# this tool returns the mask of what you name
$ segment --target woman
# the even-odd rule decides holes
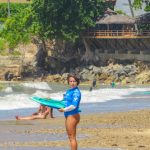
[[[79,107],[81,96],[81,94],[79,88],[77,86],[79,85],[80,81],[75,75],[72,74],[68,75],[67,80],[70,87],[70,89],[66,91],[66,94],[64,95],[64,99],[66,106],[67,107],[59,109],[60,112],[64,112],[64,115],[66,119],[65,122],[66,130],[68,135],[69,141],[70,139],[71,150],[77,150],[77,146],[76,133],[76,129],[78,122],[79,124],[80,118],[79,111]]]
[[[46,119],[49,114],[51,119],[52,117],[53,119],[53,109],[46,106],[40,105],[39,109],[37,110],[39,111],[34,113],[30,116],[23,117],[17,116],[15,117],[17,121],[18,120],[27,120],[42,119]]]

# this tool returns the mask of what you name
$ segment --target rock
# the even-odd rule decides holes
[[[87,73],[82,74],[81,79],[85,81],[90,81],[94,79],[95,78],[95,74],[92,74],[89,72]]]
[[[93,70],[94,74],[96,74],[101,73],[102,69],[99,67],[93,66]]]
[[[72,71],[76,73],[81,77],[81,81],[87,81],[85,82],[91,81],[94,79],[102,83],[109,84],[114,80],[116,82],[120,82],[123,84],[133,83],[132,84],[136,83],[140,84],[145,83],[150,83],[150,72],[149,70],[143,71],[139,74],[138,71],[138,66],[137,64],[122,66],[124,65],[114,64],[116,65],[111,64],[111,65],[103,67],[99,67],[92,65],[84,67],[78,67],[72,70]],[[47,77],[48,79],[48,81],[54,82],[58,82],[67,84],[67,80],[68,73],[63,73],[62,76],[58,74],[54,75],[50,76],[52,77]],[[144,66],[143,64],[142,66]]]
[[[83,68],[83,69],[80,73],[80,75],[85,74],[89,72],[89,70],[85,68]]]
[[[144,71],[142,72],[138,75],[137,75],[135,79],[136,83],[140,84],[149,83],[150,83],[150,71]]]

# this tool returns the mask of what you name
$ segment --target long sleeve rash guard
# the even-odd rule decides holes
[[[65,109],[64,115],[66,116],[73,115],[79,113],[79,106],[81,98],[81,93],[78,87],[77,87],[67,90],[65,95],[64,96],[65,106],[64,111]]]

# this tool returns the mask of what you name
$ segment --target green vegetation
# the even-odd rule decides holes
[[[80,36],[82,35],[82,31],[86,29],[87,27],[96,25],[95,24],[95,20],[99,15],[103,13],[105,8],[107,7],[103,0],[56,0],[47,0],[45,1],[41,0],[33,0],[32,7],[34,14],[35,19],[39,24],[39,32],[41,36],[44,39],[57,39],[74,40]]]
[[[0,34],[0,36],[7,40],[9,48],[13,49],[19,44],[28,42],[33,34],[37,36],[40,40],[53,39],[74,40],[82,35],[82,31],[83,31],[90,26],[95,26],[95,20],[98,16],[102,14],[108,5],[102,0],[66,0],[45,0],[47,1],[39,0],[33,0],[30,8],[30,3],[23,4],[15,3],[11,3],[11,17],[7,18],[7,3],[0,4],[0,18],[3,18],[4,26],[3,30]]]
[[[150,1],[148,0],[134,0],[134,3],[133,4],[134,8],[139,9],[141,9],[143,5],[145,6],[144,10],[148,12],[150,11]],[[148,24],[140,24],[139,26],[138,24],[138,28],[144,30],[150,30],[150,25]]]
[[[31,38],[30,37],[30,32],[28,26],[29,21],[30,23],[30,10],[32,10],[28,7],[29,8],[26,8],[21,11],[15,15],[8,18],[6,20],[3,25],[3,28],[0,33],[0,36],[7,41],[8,45],[9,48],[13,50],[18,44],[25,43],[29,42]]]
[[[7,43],[9,49],[12,53],[16,47],[20,44],[24,44],[29,42],[32,38],[34,36],[40,44],[42,44],[44,49],[43,50],[45,57],[47,54],[45,43],[46,40],[53,39],[69,40],[74,41],[79,38],[82,38],[82,32],[89,27],[95,25],[95,21],[98,16],[103,14],[104,10],[110,5],[102,0],[56,0],[33,0],[31,4],[17,4],[15,3],[10,5],[11,11],[11,15],[9,18],[7,15],[7,3],[0,4],[0,10],[1,10],[0,14],[1,22],[3,22],[3,26],[0,31],[0,35]]]
[[[30,3],[31,0],[10,0],[10,3]],[[0,0],[0,3],[7,3],[9,1],[5,0]]]
[[[34,35],[39,39],[43,41],[47,39],[53,39],[74,40],[82,36],[82,32],[90,26],[94,26],[97,16],[101,15],[108,6],[103,0],[56,0],[32,0],[32,4],[28,3],[11,3],[10,7],[11,9],[11,15],[12,16],[8,17],[7,10],[7,3],[0,3],[0,21],[4,23],[0,31],[0,36],[8,42],[8,47],[13,50],[18,44],[22,43],[26,43],[30,41],[33,35]],[[141,8],[142,4],[146,4],[146,11],[150,6],[150,2],[147,0],[144,1],[140,0],[134,0],[134,8]],[[1,41],[1,49],[5,48],[4,43],[3,45]],[[124,12],[118,11],[120,14]]]
[[[7,46],[6,45],[6,41],[4,39],[0,38],[0,55],[2,52],[3,54]]]
[[[140,24],[139,27],[139,29],[148,30],[150,30],[150,25],[148,24]]]
[[[9,48],[12,52],[14,48],[18,46],[17,45],[22,43],[26,43],[30,41],[29,32],[27,27],[28,19],[29,15],[30,16],[29,11],[32,10],[28,8],[30,8],[30,4],[26,3],[11,3],[10,5],[10,9],[11,15],[12,16],[8,17],[8,8],[7,3],[0,3],[0,23],[1,21],[0,28],[0,38],[1,36],[0,43],[0,50],[1,54],[5,54],[4,49]],[[7,47],[6,45],[7,42]]]
[[[13,16],[19,13],[24,9],[28,7],[30,4],[26,3],[12,3],[11,2],[10,7],[11,16]],[[7,18],[8,16],[8,4],[6,3],[0,3],[0,18]]]
[[[20,56],[22,54],[18,51],[13,51],[11,54],[14,56]]]
[[[16,47],[20,44],[25,44],[32,40],[32,37],[36,38],[36,42],[42,46],[43,54],[43,58],[47,56],[47,53],[45,43],[46,40],[53,39],[68,40],[75,41],[80,38],[82,38],[82,34],[87,28],[95,25],[95,22],[98,16],[103,14],[105,9],[111,4],[105,3],[104,0],[43,0],[33,0],[31,4],[11,4],[10,9],[11,7],[11,15],[9,18],[7,15],[7,4],[0,4],[1,8],[0,16],[3,20],[3,26],[1,31],[0,29],[0,37],[6,40],[10,51],[13,52]],[[13,8],[14,5],[14,10]]]
[[[140,9],[141,9],[143,5],[145,5],[145,9],[144,10],[148,12],[149,10],[150,12],[150,1],[148,0],[134,0],[133,6],[135,7],[133,8]]]
[[[150,11],[150,4],[145,7],[145,11],[148,12]]]
[[[121,10],[115,10],[116,13],[119,14],[128,15],[126,13]]]

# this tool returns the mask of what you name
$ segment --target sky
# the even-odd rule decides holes
[[[123,11],[124,12],[128,15],[131,16],[130,8],[129,5],[128,0],[117,0],[117,2],[115,8],[115,9],[119,10],[118,9]],[[144,10],[134,10],[134,15],[137,16],[141,14],[145,13]],[[132,3],[134,0],[131,0]]]

